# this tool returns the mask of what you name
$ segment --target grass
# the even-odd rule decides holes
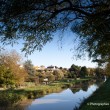
[[[79,109],[80,110],[110,110],[110,77],[101,87],[94,92],[92,96],[91,96],[82,103]]]
[[[41,86],[40,84],[39,86],[24,88],[26,89],[22,89],[14,90],[16,89],[12,90],[1,90],[0,93],[0,110],[16,110],[18,109],[13,109],[17,107],[15,106],[19,106],[17,108],[19,109],[17,110],[22,110],[20,109],[19,108],[22,103],[23,102],[27,102],[28,100],[26,99],[34,99],[50,93],[55,92],[59,92],[63,89],[59,86],[55,86],[43,85]],[[8,107],[9,108],[4,108],[4,107]]]
[[[62,90],[62,88],[60,86],[56,85],[50,85],[52,86],[48,85],[38,85],[40,86],[29,87],[22,89],[17,89],[9,90],[11,89],[7,90],[1,90],[0,93],[2,97],[2,93],[3,95],[5,91],[7,94],[16,94],[20,96],[21,94],[23,97],[24,95],[23,100],[25,96],[25,100],[26,99],[32,99],[37,98],[50,93],[54,92],[58,92]]]
[[[15,104],[15,106],[17,102],[18,103],[21,101],[29,99],[33,99],[41,97],[44,95],[55,92],[60,92],[62,89],[70,87],[74,85],[75,83],[80,82],[85,80],[89,80],[87,79],[81,79],[77,80],[71,79],[69,82],[67,81],[68,79],[64,80],[57,81],[48,85],[40,85],[29,87],[21,89],[12,89],[4,90],[0,90],[0,107],[1,105],[4,106],[7,104],[7,106]]]

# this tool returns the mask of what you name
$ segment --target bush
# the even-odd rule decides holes
[[[0,106],[12,106],[21,100],[22,98],[20,95],[11,93],[9,92],[1,92],[0,95]]]

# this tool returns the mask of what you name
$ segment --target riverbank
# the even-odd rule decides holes
[[[79,109],[80,110],[109,110],[110,108],[110,78],[108,78],[106,82],[98,89],[94,92],[92,96],[91,96],[82,103]]]
[[[0,95],[3,96],[1,95],[5,93],[8,94],[8,93],[21,95],[27,98],[27,99],[31,99],[39,97],[53,92],[60,92],[62,89],[67,88],[72,86],[78,82],[86,81],[90,79],[88,78],[84,78],[86,79],[81,79],[77,80],[71,79],[72,80],[68,79],[70,80],[66,79],[68,80],[62,80],[53,82],[47,85],[44,85],[40,84],[36,86],[33,86],[20,89],[19,88],[17,89],[12,89],[0,90]]]
[[[16,89],[10,90],[12,89],[5,90],[1,90],[0,93],[0,110],[12,110],[12,109],[15,110],[22,110],[18,108],[22,108],[22,106],[25,106],[29,104],[27,103],[30,99],[34,100],[33,99],[41,97],[47,94],[49,94],[55,92],[59,92],[63,89],[59,86],[56,86],[42,85],[43,86],[39,85],[35,87],[31,87],[22,89]],[[6,109],[5,108],[6,106]]]
[[[84,78],[86,79],[81,79],[75,80],[73,79],[69,80],[71,79],[56,81],[47,85],[41,85],[41,84],[36,86],[28,87],[20,89],[14,89],[0,90],[0,105],[5,106],[14,105],[16,108],[16,103],[18,106],[19,102],[21,106],[22,102],[22,101],[27,102],[27,100],[34,99],[41,97],[43,97],[43,96],[51,93],[55,93],[56,91],[56,93],[60,92],[66,88],[74,87],[78,86],[79,89],[79,85],[80,87],[82,83],[83,85],[83,81],[91,80],[88,78]]]

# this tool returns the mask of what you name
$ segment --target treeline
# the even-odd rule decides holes
[[[106,70],[98,67],[96,68],[87,68],[86,66],[80,67],[82,66],[78,66],[73,64],[69,69],[68,71],[69,71],[68,77],[71,78],[75,78],[73,79],[80,78],[92,77],[97,78],[104,78],[105,74],[106,75],[105,71]]]
[[[105,74],[106,73],[104,69],[100,68],[91,68],[81,67],[73,64],[69,69],[63,68],[62,67],[53,69],[51,68],[39,69],[35,69],[34,65],[32,64],[31,60],[28,60],[24,62],[22,62],[23,60],[19,53],[18,53],[15,51],[9,51],[11,52],[6,51],[2,51],[0,54],[0,87],[12,88],[13,87],[17,88],[21,86],[28,86],[29,84],[29,82],[31,87],[32,86],[30,82],[35,83],[35,85],[40,84],[47,83],[51,83],[51,82],[67,78],[75,78],[73,79],[81,78],[92,77],[99,78],[99,77],[103,78]],[[22,67],[21,65],[22,63]]]
[[[0,87],[9,88],[18,88],[22,86],[33,86],[33,82],[35,85],[44,83],[45,82],[52,82],[56,80],[60,80],[65,77],[65,76],[67,72],[67,70],[62,68],[57,69],[49,71],[51,70],[49,69],[41,70],[37,70],[35,69],[33,64],[32,64],[31,60],[26,60],[28,61],[23,62],[23,60],[20,54],[14,50],[12,51],[2,51],[0,54]]]

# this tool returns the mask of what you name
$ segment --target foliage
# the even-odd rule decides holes
[[[69,77],[74,78],[78,77],[80,69],[80,67],[76,65],[72,64],[70,68],[69,69],[69,73],[70,71],[69,76]]]
[[[55,81],[55,75],[51,74],[48,76],[48,80],[51,81]]]
[[[88,76],[92,77],[95,76],[95,68],[88,68]]]
[[[96,77],[99,78],[103,78],[105,74],[105,71],[101,68],[96,68],[95,71]]]
[[[5,86],[11,85],[11,86],[15,83],[15,79],[13,74],[10,69],[9,69],[3,65],[0,65],[0,85]]]
[[[68,78],[75,78],[76,80],[76,74],[73,72],[69,72],[68,74]]]
[[[20,101],[22,97],[20,95],[11,93],[12,92],[6,92],[8,91],[4,92],[1,92],[0,95],[0,108],[1,106],[5,107],[8,106],[6,107],[11,106],[15,104],[19,102],[17,101]]]
[[[27,74],[26,73],[24,69],[22,68],[20,68],[21,60],[21,56],[15,51],[9,51],[11,52],[6,51],[2,51],[0,54],[0,77],[1,75],[0,80],[1,84],[6,85],[10,85],[10,86],[14,84],[14,85],[18,85],[23,84],[24,81]]]
[[[95,61],[99,63],[100,64],[107,62],[109,62],[110,54],[110,38],[109,40],[110,32],[110,17],[109,19],[110,13],[109,14],[110,9],[108,7],[110,6],[110,2],[109,0],[101,1],[103,0],[97,1],[99,0],[94,1],[90,0],[89,3],[91,3],[91,8],[88,8],[88,12],[89,11],[91,10],[91,14],[92,15],[83,17],[84,19],[80,21],[75,22],[75,24],[73,24],[72,28],[73,32],[74,32],[79,35],[79,36],[81,39],[80,47],[81,47],[79,51],[81,54],[81,50],[87,50],[85,51],[89,52],[89,56],[94,58],[93,61]],[[94,4],[94,5],[92,4],[93,2]]]
[[[72,64],[69,70],[72,71],[79,71],[80,69],[80,67],[76,65]]]
[[[108,63],[105,68],[105,74],[108,76],[110,76],[110,63]]]
[[[24,67],[25,69],[29,75],[34,76],[36,72],[33,65],[31,60],[27,60],[26,62],[25,60]]]
[[[55,80],[59,80],[63,78],[64,76],[63,72],[60,70],[55,70],[53,73],[54,77],[55,75]]]
[[[88,75],[88,72],[86,67],[85,66],[81,67],[81,69],[79,75],[80,73],[80,77],[84,77],[83,78]]]
[[[80,50],[80,55],[82,55],[81,49],[83,51],[87,51],[89,52],[89,56],[94,58],[95,61],[98,61],[102,59],[104,62],[108,60],[110,53],[110,38],[109,40],[110,31],[109,33],[110,27],[110,1],[108,0],[30,0],[25,1],[19,0],[1,0],[0,3],[0,33],[1,37],[0,39],[1,43],[6,44],[10,43],[11,42],[12,44],[18,40],[19,39],[23,39],[24,41],[24,46],[23,51],[27,51],[25,52],[29,53],[33,52],[36,49],[41,50],[43,46],[44,45],[49,41],[51,41],[53,33],[57,31],[58,30],[64,30],[68,27],[72,26],[72,31],[78,34],[81,41]]]

